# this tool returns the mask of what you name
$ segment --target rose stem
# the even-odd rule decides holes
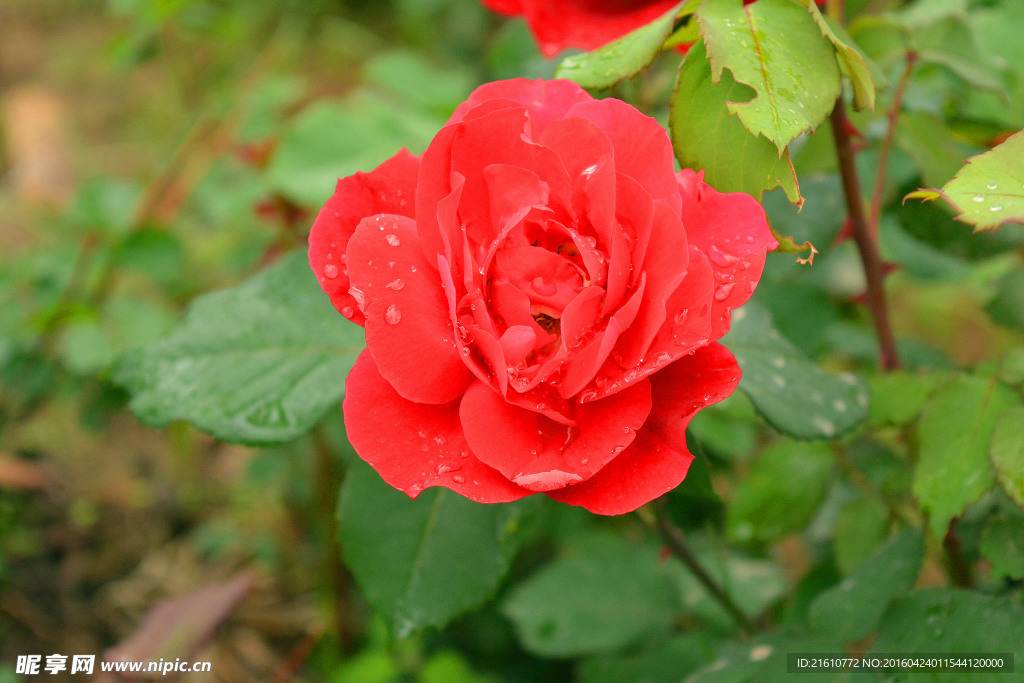
[[[900,364],[886,303],[883,284],[884,274],[876,238],[872,233],[866,220],[859,181],[856,171],[852,141],[849,131],[851,127],[842,97],[839,97],[830,116],[844,192],[854,239],[857,246],[864,269],[867,283],[866,302],[873,320],[880,347],[879,351],[880,365],[884,371],[899,369]]]
[[[654,503],[654,526],[669,550],[687,567],[713,598],[717,600],[735,620],[744,634],[751,635],[758,630],[757,626],[739,607],[721,586],[702,566],[687,545],[682,532],[672,524],[665,511],[664,498]]]
[[[905,69],[894,93],[893,100],[887,114],[888,126],[886,134],[881,146],[876,174],[874,190],[872,196],[868,224],[872,235],[877,239],[886,174],[891,150],[894,140],[899,114],[902,108],[902,102],[909,80],[917,61],[917,53],[911,50],[907,52]]]

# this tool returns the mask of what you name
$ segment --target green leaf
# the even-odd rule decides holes
[[[867,414],[868,394],[861,382],[851,375],[833,376],[822,370],[775,330],[768,312],[756,303],[748,302],[744,307],[732,312],[732,329],[723,341],[737,359],[744,373],[739,388],[745,392],[761,415],[780,432],[801,439],[830,439],[842,435],[863,421]]]
[[[845,503],[837,515],[834,526],[833,545],[836,563],[843,572],[847,573],[870,556],[885,538],[889,527],[889,515],[886,506],[876,498],[867,496],[858,496]]]
[[[727,531],[732,538],[740,542],[758,541],[773,542],[788,534],[802,529],[812,520],[824,497],[832,478],[833,462],[832,454],[824,444],[789,441],[782,441],[765,448],[752,462],[749,472],[730,497],[727,519]]]
[[[1024,131],[1017,133],[998,146],[982,154],[970,158],[953,179],[940,190],[924,189],[907,194],[907,198],[916,198],[931,201],[941,197],[947,201],[958,214],[957,219],[973,225],[976,231],[995,229],[1007,223],[1024,224]]]
[[[842,652],[840,645],[837,641],[817,636],[796,636],[784,633],[773,633],[757,636],[750,641],[728,645],[719,652],[715,661],[695,674],[686,678],[686,683],[755,683],[780,681],[792,678],[786,676],[789,653],[813,653]],[[805,679],[809,681],[826,680],[835,681],[834,675],[824,679],[811,674]]]
[[[854,105],[856,109],[874,109],[876,91],[870,68],[864,56],[855,48],[851,46],[853,40],[841,25],[823,16],[813,0],[804,0],[812,17],[819,27],[822,33],[832,44],[835,50],[841,70],[849,78],[854,91]]]
[[[1024,331],[1024,268],[1016,268],[998,281],[995,295],[986,306],[986,311],[995,322],[1002,325]]]
[[[1005,89],[1006,85],[996,69],[990,65],[975,44],[973,34],[967,23],[967,13],[963,12],[960,17],[952,15],[938,18],[926,24],[916,27],[910,34],[911,44],[921,61],[941,65],[951,70],[970,85],[980,89],[1001,92]]]
[[[913,586],[920,571],[924,555],[924,540],[922,534],[915,530],[895,535],[837,586],[821,594],[810,607],[809,616],[810,625],[814,633],[832,637],[844,643],[864,638],[875,630],[889,604]]]
[[[927,112],[905,112],[900,115],[896,133],[896,143],[910,155],[919,169],[925,183],[931,185],[941,185],[953,177],[959,168],[964,155],[956,144],[946,123],[942,118]]]
[[[1024,509],[1024,431],[1021,427],[1024,423],[1024,406],[1016,405],[1002,413],[998,418],[993,434],[990,453],[991,463],[995,470],[997,480],[1009,496]]]
[[[283,135],[267,169],[267,178],[274,188],[296,201],[309,206],[320,206],[330,195],[338,178],[347,176],[359,171],[369,171],[388,159],[404,146],[417,153],[425,149],[445,119],[425,113],[413,107],[401,106],[366,91],[359,91],[341,101],[321,100],[306,109],[294,119]]]
[[[988,596],[975,592],[940,589],[921,589],[895,601],[887,612],[869,653],[976,653],[986,657],[996,653],[1014,653],[1017,667],[1024,651],[1024,607],[1006,598]],[[990,672],[957,671],[953,673],[940,673],[927,677],[928,681],[955,683],[984,683],[1001,677]]]
[[[427,489],[414,500],[386,484],[370,467],[361,464],[348,472],[338,505],[339,533],[344,558],[372,607],[386,620],[393,635],[401,639],[427,627],[440,627],[456,617],[480,605],[496,592],[520,541],[524,519],[540,501],[532,498],[512,504],[492,505],[478,504],[441,487]]]
[[[114,353],[110,340],[96,321],[89,319],[71,322],[61,332],[59,348],[62,361],[71,372],[84,375],[96,373],[113,360]]]
[[[944,536],[951,519],[964,511],[967,505],[979,499],[995,482],[995,475],[988,458],[992,438],[997,419],[1008,407],[1020,404],[1020,399],[1013,391],[998,381],[961,374],[937,390],[924,406],[919,424],[920,457],[915,470],[913,491],[924,510],[929,514],[932,531],[940,538]]]
[[[608,88],[625,79],[634,76],[650,64],[660,51],[672,32],[675,19],[683,3],[679,3],[659,18],[594,51],[571,56],[564,59],[558,67],[556,77],[572,80],[586,88],[601,89]]]
[[[730,73],[722,72],[720,84],[712,83],[710,65],[702,42],[697,42],[689,50],[681,65],[671,102],[670,131],[676,157],[682,166],[704,171],[706,181],[721,192],[745,192],[760,199],[764,191],[781,186],[791,203],[802,204],[797,178],[787,149],[781,154],[767,138],[750,134],[737,117],[733,116],[727,108],[727,102],[750,97],[750,88],[734,81]]]
[[[378,54],[371,58],[363,68],[363,80],[369,84],[379,86],[427,111],[446,117],[468,96],[473,87],[473,77],[468,69],[443,69],[433,66],[419,53],[406,49],[397,49]]]
[[[580,683],[620,683],[624,681],[648,683],[677,683],[688,674],[710,663],[716,643],[706,631],[693,631],[653,644],[637,654],[599,656],[583,660],[578,670]]]
[[[914,374],[904,371],[895,371],[882,374],[874,374],[868,377],[868,384],[871,396],[871,403],[868,419],[868,425],[873,427],[908,424],[916,420],[928,397],[942,381],[948,380],[948,375],[941,373],[923,374]]]
[[[658,548],[651,546],[637,546],[613,537],[590,540],[574,554],[559,559],[516,587],[503,604],[503,610],[514,623],[521,642],[530,652],[547,657],[565,657],[610,651],[641,641],[654,634],[667,632],[680,608],[677,589],[667,568],[658,562]]]
[[[173,420],[184,420],[222,439],[233,442],[270,443],[286,441],[305,433],[344,395],[344,381],[363,344],[363,332],[336,313],[309,270],[305,252],[295,252],[281,258],[278,263],[237,286],[201,296],[191,304],[181,324],[165,339],[123,354],[116,363],[112,378],[132,392],[131,408],[145,423],[159,427]]]
[[[980,552],[992,562],[992,578],[1007,577],[1015,579],[1024,579],[1024,516],[1019,513],[1011,515],[1002,511],[989,519],[982,534],[979,546]]]
[[[724,69],[729,70],[736,81],[754,88],[755,96],[747,101],[737,100],[727,104],[729,111],[737,115],[748,131],[755,135],[762,134],[775,145],[779,155],[798,136],[817,127],[832,109],[841,92],[840,76],[834,49],[805,7],[788,0],[761,0],[746,7],[729,0],[705,0],[696,11],[710,60],[713,82],[720,83]]]

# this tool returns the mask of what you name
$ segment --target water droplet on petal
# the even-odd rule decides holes
[[[395,247],[400,246],[401,242],[397,235],[392,234],[388,234],[385,238],[388,244]]]
[[[447,472],[452,471],[453,467],[443,464],[439,464],[436,469],[436,473],[439,475],[443,474]]]
[[[678,325],[682,323],[686,318],[688,316],[689,310],[688,308],[684,308],[676,314],[674,318],[674,322]]]
[[[557,285],[553,282],[548,281],[544,276],[538,276],[533,279],[531,283],[532,288],[539,294],[542,296],[550,296],[556,293],[557,289]]]
[[[996,204],[990,207],[990,211],[995,212],[1003,210],[1004,206]]]
[[[359,289],[354,287],[350,287],[348,292],[355,300],[357,305],[361,311],[365,309],[365,295],[363,291]]]
[[[339,273],[339,267],[335,264],[329,263],[323,266],[323,274],[326,278],[333,279],[337,277]]]
[[[341,310],[341,314],[346,318],[352,318],[354,314],[354,309],[350,306],[344,306]]]
[[[987,189],[992,190],[996,190],[998,186],[997,187],[997,183],[992,182],[994,183],[989,183],[986,185]]]
[[[452,481],[458,484],[460,484],[465,483],[465,479],[463,476],[459,475],[456,474],[451,476]]]
[[[725,283],[720,286],[716,291],[714,296],[715,300],[720,302],[725,300],[731,293],[734,287],[734,283]]]
[[[401,311],[393,304],[388,306],[383,317],[388,324],[395,325],[399,323],[401,319]]]
[[[979,203],[983,202],[985,198],[982,194],[977,194],[972,198],[974,202]]]
[[[727,267],[739,260],[737,256],[725,252],[716,245],[713,245],[708,248],[707,254],[710,260],[719,267]]]
[[[400,277],[386,284],[386,288],[397,291],[403,289],[406,283]]]

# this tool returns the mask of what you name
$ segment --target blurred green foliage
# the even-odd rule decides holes
[[[829,124],[820,115],[795,139],[758,139],[723,112],[730,81],[713,85],[700,45],[685,60],[669,117],[679,55],[651,56],[650,32],[634,38],[605,89],[670,124],[681,163],[702,160],[717,138],[685,135],[715,119],[733,155],[709,161],[708,179],[763,195],[774,229],[818,247],[813,267],[771,255],[756,296],[726,340],[745,368],[741,392],[695,417],[689,436],[698,460],[658,513],[683,529],[695,557],[757,626],[747,639],[731,615],[676,558],[664,555],[651,508],[623,518],[598,518],[539,497],[508,506],[479,506],[436,488],[412,502],[381,484],[348,446],[338,401],[360,338],[301,277],[307,228],[339,176],[373,168],[403,146],[420,153],[456,105],[481,82],[508,77],[552,77],[558,63],[540,57],[522,19],[501,20],[473,0],[309,1],[77,0],[60,7],[20,0],[0,7],[0,103],[13,104],[30,85],[55,103],[71,196],[45,186],[42,200],[18,171],[35,162],[14,140],[25,124],[5,107],[0,218],[0,681],[9,680],[18,654],[103,650],[130,637],[151,605],[245,569],[258,575],[257,587],[204,655],[223,679],[386,682],[775,680],[789,652],[1024,652],[1024,476],[1021,425],[1024,420],[1024,234],[1016,224],[976,236],[943,205],[903,199],[919,187],[942,187],[974,156],[1024,127],[1024,55],[1016,31],[1024,17],[1016,0],[849,0],[845,30],[878,84],[876,107],[852,113],[864,201],[878,200],[881,253],[896,269],[885,279],[905,369],[881,374],[870,320],[860,302],[864,272],[843,228],[845,209]],[[307,367],[288,372],[291,351],[319,347],[322,389],[290,400]],[[239,346],[278,353],[269,365],[217,355]],[[576,56],[560,73],[594,78],[588,56]],[[796,210],[796,181],[778,179],[791,160],[805,204]],[[700,111],[678,109],[680,91],[704,105]],[[308,337],[291,338],[298,317]]]

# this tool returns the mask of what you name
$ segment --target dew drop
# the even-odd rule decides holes
[[[445,444],[446,442],[446,438],[442,435],[438,435],[433,438],[434,443],[440,446]]]
[[[444,464],[437,465],[436,471],[437,475],[441,475],[450,471],[453,469],[452,467]]]
[[[342,315],[346,318],[352,318],[354,314],[354,309],[350,306],[344,306],[341,310]]]
[[[327,263],[323,268],[323,274],[326,278],[333,279],[337,277],[339,273],[339,269],[337,265],[332,263]]]
[[[998,204],[990,207],[990,211],[995,212],[1003,210],[1003,206]]]
[[[533,289],[542,296],[550,296],[556,293],[557,289],[557,285],[555,283],[548,281],[544,276],[538,276],[533,279],[531,283]]]
[[[386,284],[386,288],[397,291],[403,289],[406,283],[400,277]]]
[[[589,458],[582,458],[580,462],[581,466],[585,466],[589,464]]]
[[[401,242],[397,235],[392,234],[388,234],[385,238],[388,244],[395,247],[400,246]]]
[[[688,308],[684,308],[676,314],[674,318],[674,322],[678,325],[682,323],[686,318],[688,316],[689,310]]]
[[[984,197],[984,196],[980,194],[977,194],[972,198],[974,202],[979,203],[983,202],[985,198]]]
[[[462,484],[465,483],[465,478],[462,476],[456,474],[451,476],[452,481],[458,484]]]
[[[385,312],[384,317],[385,320],[388,324],[395,325],[399,323],[401,319],[401,311],[394,305],[389,305]]]
[[[359,289],[354,287],[349,287],[348,293],[355,299],[356,303],[360,310],[364,310],[365,306],[365,295],[363,291]]]
[[[597,398],[597,392],[593,390],[589,390],[584,392],[580,395],[580,403],[584,403],[592,401]]]
[[[715,300],[720,302],[725,300],[731,293],[734,287],[734,283],[725,283],[719,287],[716,291],[714,296]]]
[[[986,185],[987,189],[992,190],[996,190],[997,188],[997,183],[990,183]]]
[[[720,267],[726,267],[735,263],[739,260],[737,256],[724,252],[716,245],[712,245],[707,252],[709,259],[714,263]]]

